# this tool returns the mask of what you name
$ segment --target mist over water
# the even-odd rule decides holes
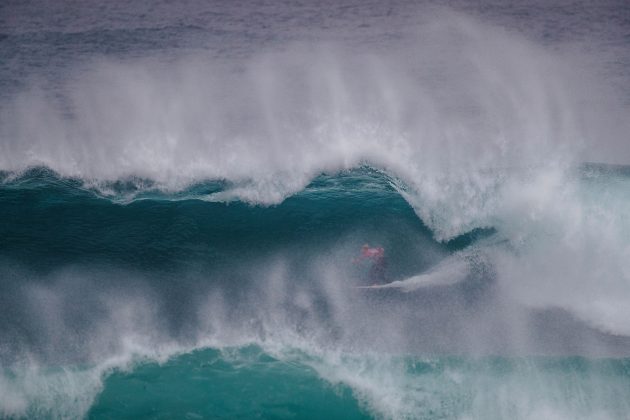
[[[630,298],[628,95],[628,6],[609,2],[597,9],[585,4],[530,5],[394,4],[283,6],[278,3],[216,5],[216,9],[192,2],[176,12],[160,2],[140,21],[134,8],[113,2],[98,21],[89,6],[49,7],[49,17],[33,4],[8,5],[12,18],[1,18],[0,55],[13,58],[0,67],[0,85],[7,87],[0,100],[0,301],[0,417],[41,417],[218,416],[381,418],[619,418],[627,413]],[[388,287],[360,290],[371,282],[369,261],[351,264],[365,242],[386,248]],[[248,402],[211,397],[252,382]],[[276,406],[260,395],[279,383],[298,385],[275,389]],[[317,412],[320,400],[329,403],[330,412]]]

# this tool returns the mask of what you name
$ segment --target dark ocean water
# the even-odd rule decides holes
[[[0,5],[0,418],[164,418],[621,419],[630,416],[630,122],[630,8],[626,2],[281,2],[6,2]],[[383,277],[375,278],[373,260],[354,261],[365,243],[384,249]]]

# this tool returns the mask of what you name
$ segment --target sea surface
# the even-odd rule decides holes
[[[7,0],[0,4],[0,418],[125,419],[150,418],[385,419],[630,419],[630,5],[624,1],[288,1],[72,2]],[[373,278],[375,261],[359,258],[363,244],[385,249],[384,278]]]

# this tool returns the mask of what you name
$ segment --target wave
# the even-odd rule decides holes
[[[2,144],[0,169],[20,170],[33,165],[44,165],[66,176],[112,180],[133,176],[150,179],[175,189],[200,179],[248,180],[257,183],[259,194],[251,200],[272,203],[303,189],[316,174],[352,168],[364,163],[397,173],[408,182],[426,179],[425,189],[446,173],[471,173],[490,168],[525,167],[532,164],[589,160],[627,163],[628,152],[622,142],[626,126],[624,109],[600,83],[577,71],[584,66],[506,32],[458,15],[442,13],[433,25],[424,25],[377,55],[359,52],[349,53],[347,45],[297,45],[234,61],[189,56],[168,64],[139,60],[124,63],[97,61],[52,92],[33,88],[3,102],[0,114]],[[488,187],[481,178],[470,185],[483,190]]]
[[[338,357],[308,355],[295,349],[268,353],[258,346],[217,350],[209,348],[172,359],[164,365],[146,364],[128,373],[122,372],[109,378],[104,391],[89,414],[96,418],[114,414],[123,415],[131,410],[141,413],[150,408],[179,415],[221,415],[229,417],[253,416],[357,418],[438,418],[443,417],[502,418],[508,413],[515,419],[537,418],[541,416],[559,418],[617,418],[627,411],[628,359],[591,361],[583,358],[511,358],[491,357],[476,359],[461,357],[436,357],[430,358],[353,355]],[[150,388],[150,402],[129,397],[145,387]],[[185,407],[169,404],[175,394],[188,399]],[[126,409],[116,413],[114,401],[127,401]],[[498,394],[490,393],[488,389],[502,389]],[[260,389],[268,390],[262,400]],[[245,380],[250,385],[242,390]]]
[[[268,388],[272,376],[282,384],[303,385],[311,398],[329,398],[342,415],[402,418],[425,415],[532,418],[616,416],[627,411],[627,356],[630,352],[629,182],[627,167],[609,165],[629,162],[624,102],[584,69],[583,63],[494,27],[449,12],[371,53],[345,45],[296,45],[234,60],[187,56],[157,64],[155,60],[95,61],[55,86],[19,92],[0,104],[0,302],[0,416],[98,417],[112,414],[108,399],[120,399],[141,385],[175,397],[178,391],[156,379],[161,373],[205,378],[201,365],[211,360],[207,378],[228,374],[262,377],[259,387]],[[394,288],[359,289],[369,283],[369,262],[351,264],[364,242],[386,249],[388,282],[424,284],[406,293]],[[185,416],[205,415],[202,403],[192,401],[193,411],[179,412],[164,399],[164,409]],[[281,415],[253,399],[250,413]]]
[[[206,348],[176,354],[159,362],[141,359],[115,370],[100,368],[65,369],[49,368],[38,377],[29,372],[3,378],[3,416],[74,417],[103,418],[153,415],[158,412],[181,418],[200,418],[208,416],[241,417],[260,417],[341,418],[431,418],[440,417],[505,418],[526,419],[552,416],[559,419],[620,418],[628,411],[628,359],[609,359],[591,360],[579,357],[488,357],[476,358],[457,356],[428,357],[351,353],[344,354],[309,352],[296,348],[263,347],[251,344],[234,347]]]

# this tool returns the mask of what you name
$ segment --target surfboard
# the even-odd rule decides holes
[[[396,289],[405,292],[409,292],[423,288],[442,286],[450,286],[460,283],[465,280],[469,273],[470,268],[469,264],[465,259],[448,259],[427,272],[412,276],[402,280],[399,280],[384,284],[365,286],[355,286],[359,289]]]

